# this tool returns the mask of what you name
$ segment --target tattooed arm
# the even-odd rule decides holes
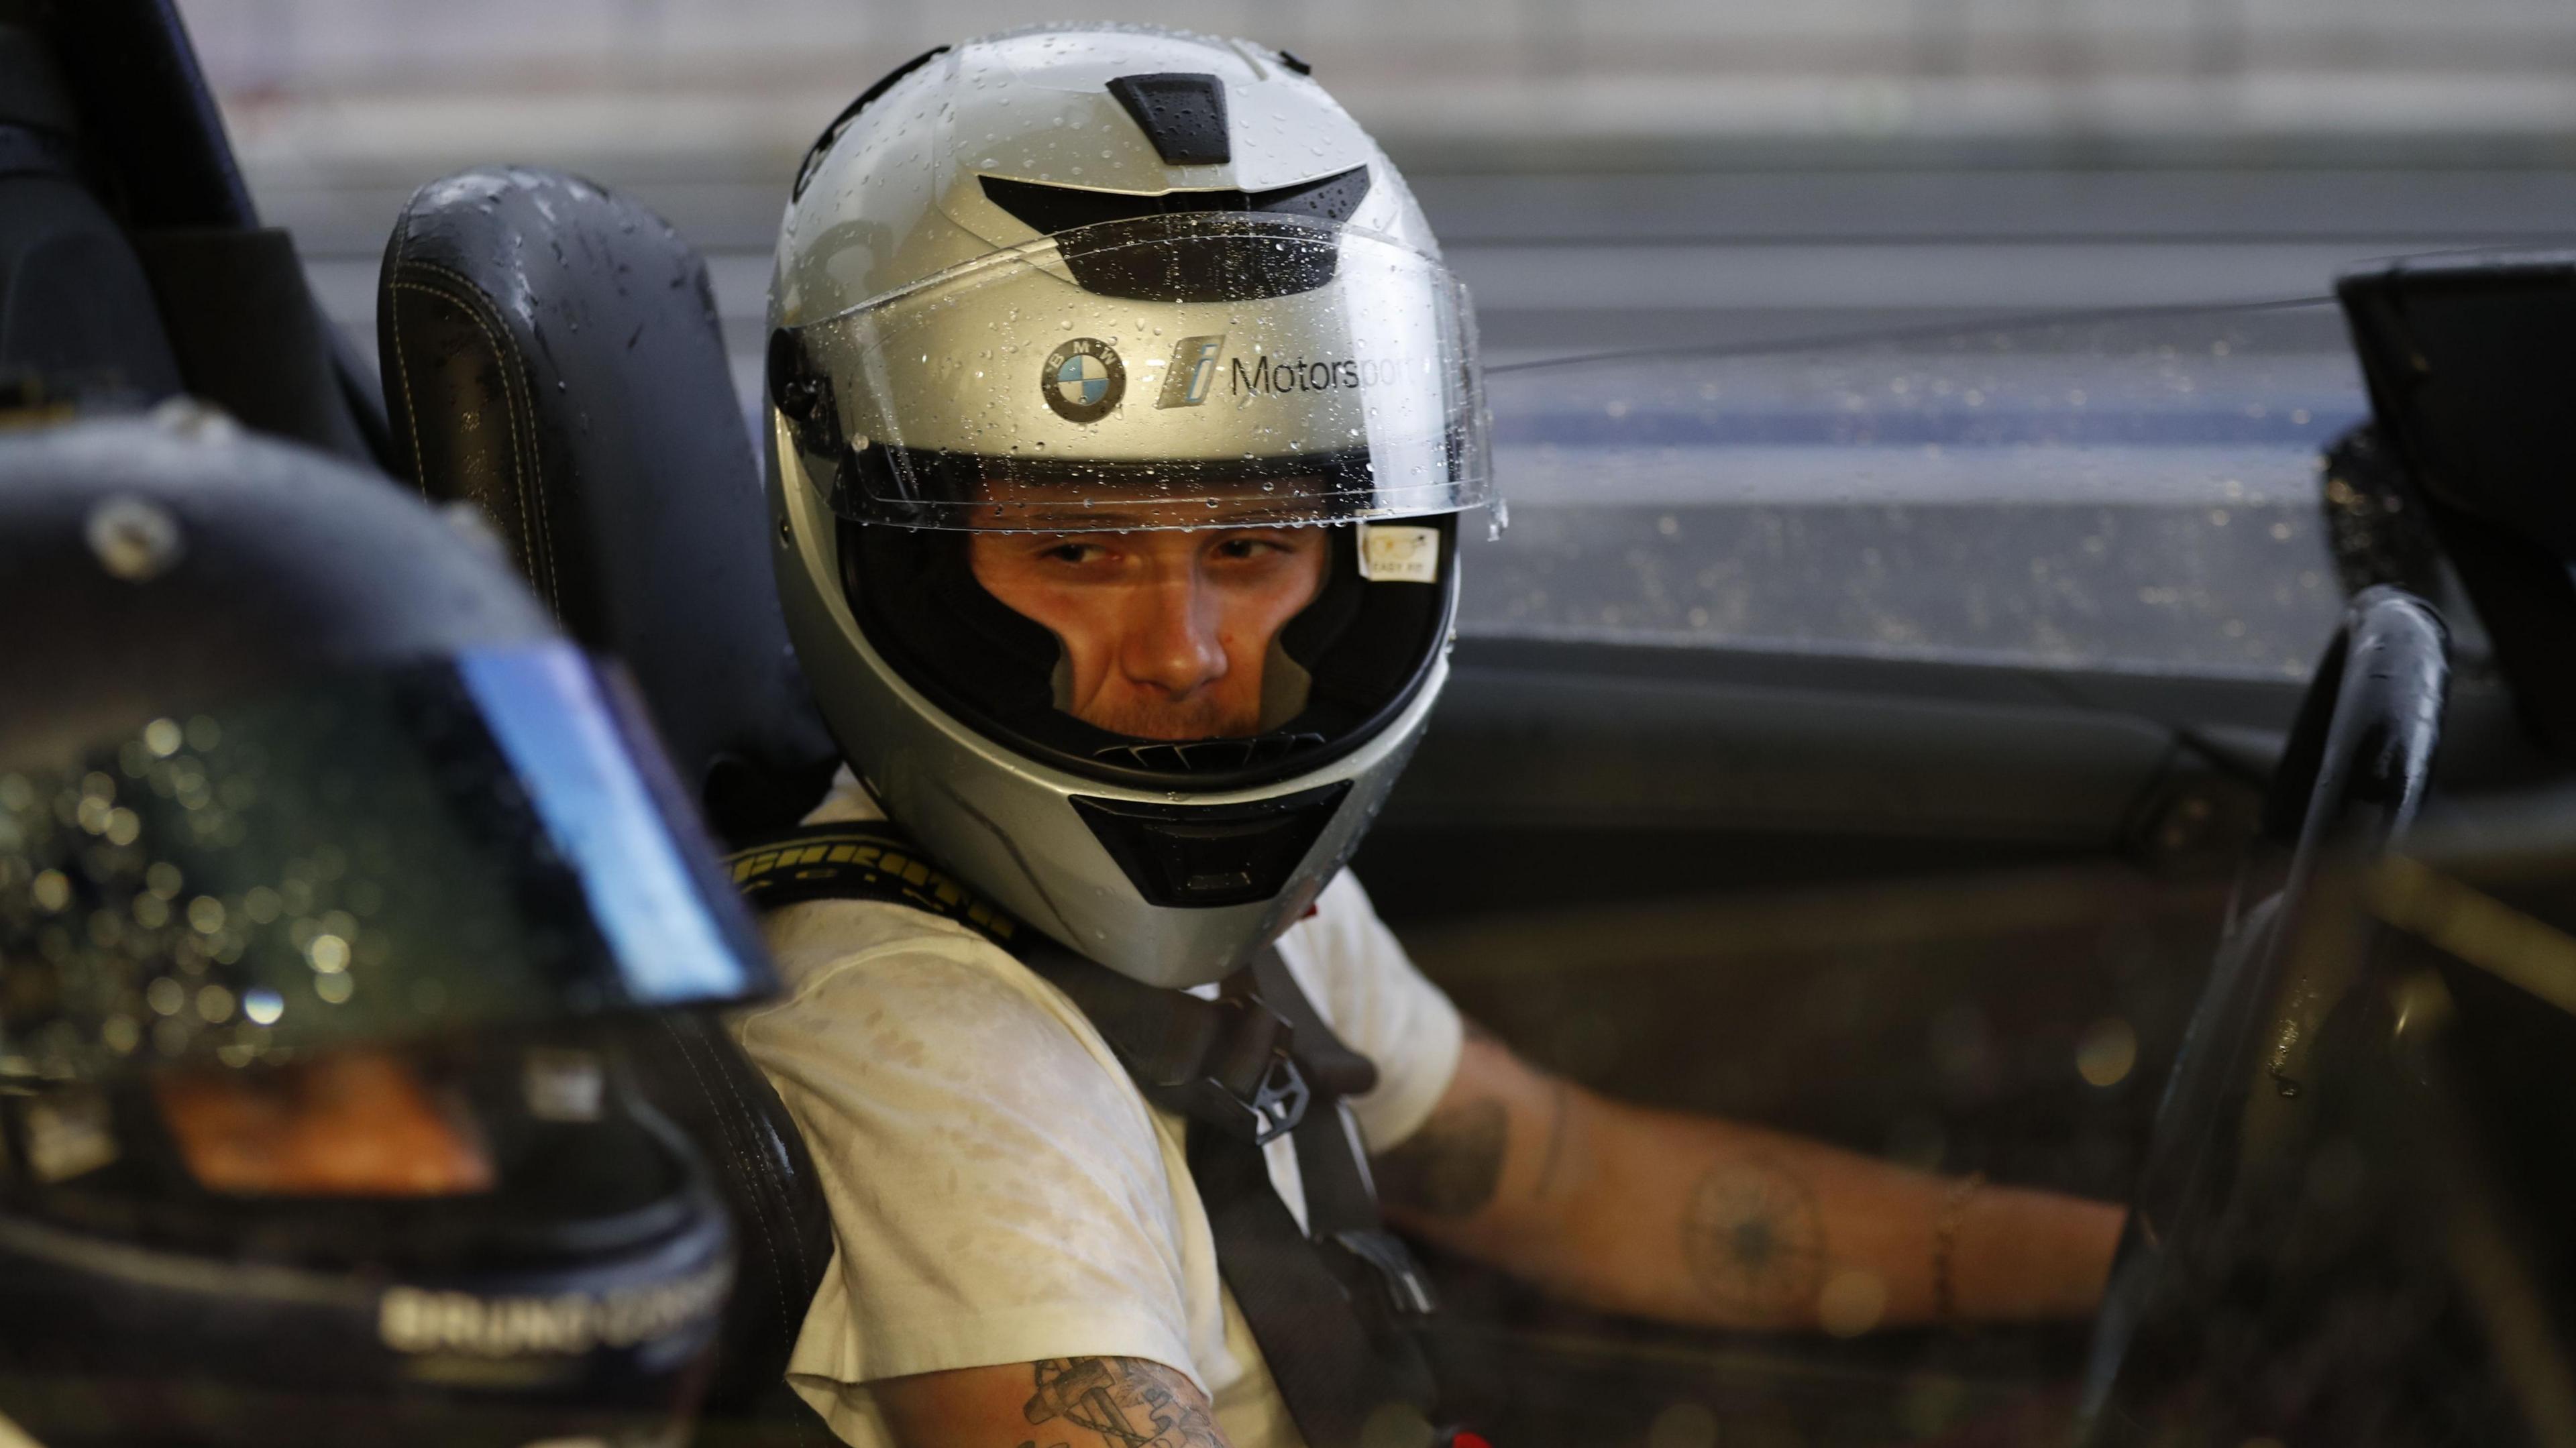
[[[910,1448],[1228,1448],[1213,1421],[1207,1397],[1180,1372],[1154,1362],[1134,1358],[1092,1357],[957,1370],[886,1380],[875,1385],[875,1398],[896,1441]]]
[[[1428,1123],[1375,1165],[1388,1215],[1409,1230],[1590,1306],[1700,1326],[1859,1329],[1931,1320],[1936,1314],[1936,1257],[1947,1254],[1951,1306],[1962,1317],[1996,1320],[2087,1316],[2097,1304],[2125,1213],[2120,1208],[2053,1194],[1991,1187],[1976,1190],[1819,1143],[1725,1121],[1625,1106],[1534,1070],[1493,1038],[1471,1030],[1457,1075]]]

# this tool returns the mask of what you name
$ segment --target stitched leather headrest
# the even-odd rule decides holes
[[[396,453],[426,496],[478,504],[546,603],[574,636],[627,662],[683,776],[695,778],[716,831],[732,837],[791,821],[817,798],[837,755],[807,697],[778,610],[764,533],[767,517],[703,262],[661,217],[579,178],[537,168],[468,170],[421,188],[402,212],[387,251],[379,289],[379,337]]]

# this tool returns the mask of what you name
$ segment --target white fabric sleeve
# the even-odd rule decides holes
[[[809,1398],[840,1397],[842,1411],[825,1410],[846,1438],[876,1415],[851,1399],[850,1387],[893,1376],[1068,1356],[1109,1355],[1153,1359],[1200,1379],[1190,1358],[1180,1237],[1163,1146],[1149,1112],[1024,970],[980,940],[914,938],[800,973],[791,1000],[737,1019],[735,1029],[803,1131],[831,1209],[837,1256],[808,1314],[789,1372]]]
[[[1283,957],[1344,1043],[1374,1061],[1380,1077],[1374,1090],[1350,1101],[1369,1152],[1379,1155],[1408,1139],[1429,1117],[1456,1074],[1464,1034],[1462,1017],[1443,991],[1424,976],[1376,912],[1358,880],[1346,869],[1319,895],[1316,910],[1282,939]]]

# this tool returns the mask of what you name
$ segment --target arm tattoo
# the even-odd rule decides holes
[[[1756,1324],[1781,1324],[1800,1320],[1814,1306],[1826,1260],[1821,1214],[1813,1190],[1798,1178],[1764,1161],[1724,1162],[1707,1173],[1694,1188],[1682,1222],[1683,1250],[1696,1284],[1711,1302]]]
[[[1440,1110],[1409,1139],[1376,1162],[1375,1177],[1384,1200],[1435,1216],[1470,1217],[1492,1199],[1499,1181],[1507,1140],[1508,1111],[1500,1100],[1478,1099]]]
[[[1083,1448],[1096,1442],[1104,1448],[1225,1448],[1205,1401],[1183,1375],[1159,1364],[1139,1359],[1091,1357],[1040,1361],[1032,1365],[1035,1393],[1024,1406],[1024,1415],[1031,1426],[1060,1423],[1093,1435],[1083,1440]],[[1050,1448],[1074,1448],[1070,1442],[1059,1440]],[[1035,1448],[1035,1439],[1022,1442],[1019,1448]]]

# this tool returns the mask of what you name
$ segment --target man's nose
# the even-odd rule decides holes
[[[1122,660],[1123,671],[1134,681],[1155,686],[1175,697],[1184,697],[1226,675],[1229,662],[1220,636],[1215,601],[1195,577],[1186,574],[1161,580],[1142,592],[1127,631]]]

